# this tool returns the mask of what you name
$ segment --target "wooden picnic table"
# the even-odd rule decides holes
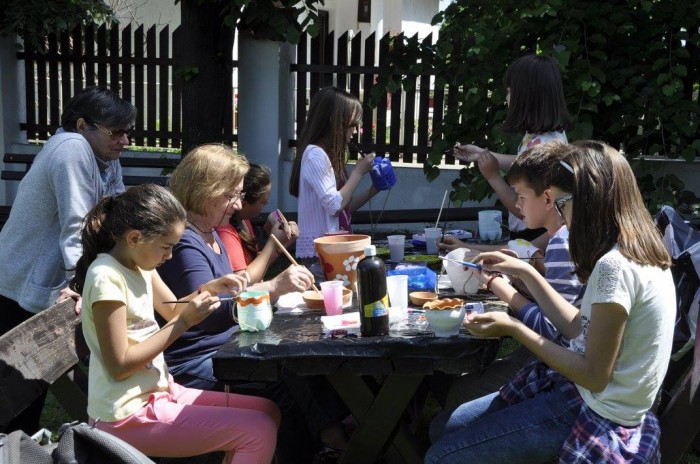
[[[238,331],[213,357],[214,374],[222,381],[259,380],[270,381],[278,379],[285,369],[300,375],[323,375],[328,379],[359,423],[341,460],[342,463],[372,463],[384,456],[391,462],[422,463],[425,450],[418,448],[417,442],[402,419],[406,408],[412,400],[424,378],[439,372],[454,374],[479,372],[494,359],[500,345],[500,339],[484,339],[471,336],[463,328],[457,337],[436,338],[430,330],[414,333],[391,332],[388,336],[372,337],[350,336],[335,338],[323,334],[322,313],[309,311],[300,315],[276,314],[268,330],[255,333]],[[357,311],[356,305],[346,311]]]

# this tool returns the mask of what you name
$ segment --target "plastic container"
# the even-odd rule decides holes
[[[390,160],[385,157],[376,157],[374,160],[374,164],[370,174],[373,185],[376,189],[381,191],[389,189],[395,185],[396,181],[395,175]]]
[[[437,281],[437,276],[435,272],[425,267],[409,267],[405,268],[391,270],[387,272],[387,275],[408,275],[408,292],[419,291],[434,291]]]
[[[362,336],[375,336],[389,334],[389,301],[387,293],[385,264],[383,260],[376,256],[376,248],[373,244],[364,248],[364,258],[357,264],[357,276],[360,319],[360,331]]]

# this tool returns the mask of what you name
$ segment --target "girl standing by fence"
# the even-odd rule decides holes
[[[580,311],[559,296],[536,270],[522,261],[499,252],[481,253],[474,260],[482,261],[484,272],[507,274],[521,279],[541,307],[549,307],[550,320],[562,334],[571,340],[568,349],[544,338],[505,313],[494,312],[469,316],[465,324],[469,331],[479,336],[513,336],[541,360],[525,367],[498,392],[464,404],[454,411],[426,456],[426,463],[477,462],[481,463],[524,462],[547,462],[557,454],[561,462],[603,462],[658,463],[660,431],[658,420],[650,410],[666,373],[671,351],[676,309],[674,286],[670,270],[671,259],[650,216],[646,211],[633,173],[625,158],[611,147],[599,142],[588,141],[576,144],[578,148],[553,167],[550,187],[555,197],[554,204],[570,229],[570,252],[577,276],[587,284]]]
[[[83,255],[79,260],[71,287],[83,295],[82,318],[84,335],[91,352],[89,378],[88,414],[97,427],[124,440],[149,456],[186,457],[214,451],[225,451],[227,464],[270,463],[275,451],[276,434],[280,421],[280,412],[273,402],[262,398],[185,388],[175,383],[169,374],[162,352],[186,330],[202,321],[219,306],[218,293],[233,293],[245,287],[246,279],[230,274],[210,281],[185,298],[189,303],[164,303],[176,299],[154,269],[169,259],[184,230],[186,213],[170,192],[156,185],[140,185],[116,197],[106,197],[86,216],[81,236]],[[168,322],[160,329],[154,316],[154,309]]]
[[[373,186],[358,195],[354,195],[362,176],[372,169],[375,155],[371,152],[358,160],[349,177],[345,171],[348,144],[361,122],[362,108],[360,101],[348,92],[334,87],[327,87],[320,90],[312,99],[307,119],[302,129],[291,175],[289,190],[291,194],[299,199],[298,212],[300,235],[296,243],[296,255],[303,260],[316,257],[313,240],[331,231],[345,230],[351,232],[351,214],[379,192]]]
[[[477,162],[480,171],[509,211],[509,226],[512,238],[520,237],[532,240],[545,231],[538,229],[538,233],[528,232],[521,216],[515,205],[516,199],[515,192],[500,175],[500,170],[508,171],[516,156],[538,144],[553,141],[567,142],[565,130],[570,120],[563,89],[563,83],[557,62],[553,58],[540,55],[526,55],[514,61],[506,71],[503,81],[507,91],[506,101],[508,106],[508,112],[502,130],[508,133],[525,133],[515,156],[490,152],[489,150],[475,145],[457,145],[453,151],[454,158],[469,162]],[[543,251],[548,241],[546,234],[538,243]]]

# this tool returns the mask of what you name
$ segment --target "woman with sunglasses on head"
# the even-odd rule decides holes
[[[549,462],[556,455],[560,462],[610,463],[654,463],[659,461],[660,426],[657,419],[650,410],[665,376],[671,352],[676,310],[674,286],[670,270],[671,259],[651,218],[646,210],[633,173],[625,158],[613,148],[597,141],[583,141],[573,144],[577,149],[553,166],[550,181],[555,206],[570,229],[570,252],[577,277],[587,284],[580,310],[568,303],[528,264],[500,252],[482,253],[474,259],[482,263],[484,273],[497,276],[501,273],[521,279],[558,330],[571,341],[568,348],[549,341],[506,313],[496,312],[468,316],[464,326],[473,334],[480,336],[512,336],[541,359],[521,369],[500,391],[462,405],[454,411],[436,438],[425,459],[426,463],[476,462],[485,463]]]
[[[80,230],[82,218],[104,197],[115,195],[125,190],[119,158],[124,147],[129,144],[128,134],[136,118],[136,109],[115,92],[105,87],[88,87],[76,93],[65,105],[61,118],[61,127],[44,145],[20,183],[9,217],[0,234],[0,313],[0,336],[57,301],[72,297],[77,301],[76,311],[80,310],[80,296],[67,287],[81,253]],[[0,424],[0,430],[6,425],[8,431],[22,429],[29,433],[36,432],[44,397],[42,396],[11,424]]]
[[[374,186],[355,196],[361,178],[373,168],[375,153],[368,154],[358,160],[349,176],[345,169],[348,145],[361,122],[362,106],[358,98],[343,90],[333,87],[325,87],[313,96],[305,124],[302,129],[292,170],[289,188],[290,194],[299,198],[298,208],[300,235],[296,244],[296,254],[303,262],[312,263],[317,259],[313,241],[327,232],[343,230],[351,233],[351,214],[379,192]]]

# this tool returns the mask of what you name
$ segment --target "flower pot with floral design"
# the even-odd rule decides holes
[[[364,256],[364,247],[371,244],[371,237],[366,235],[354,234],[338,235],[321,237],[314,240],[314,245],[326,278],[329,280],[340,280],[344,282],[344,286],[354,290],[356,286],[357,274],[356,268],[358,263]]]

